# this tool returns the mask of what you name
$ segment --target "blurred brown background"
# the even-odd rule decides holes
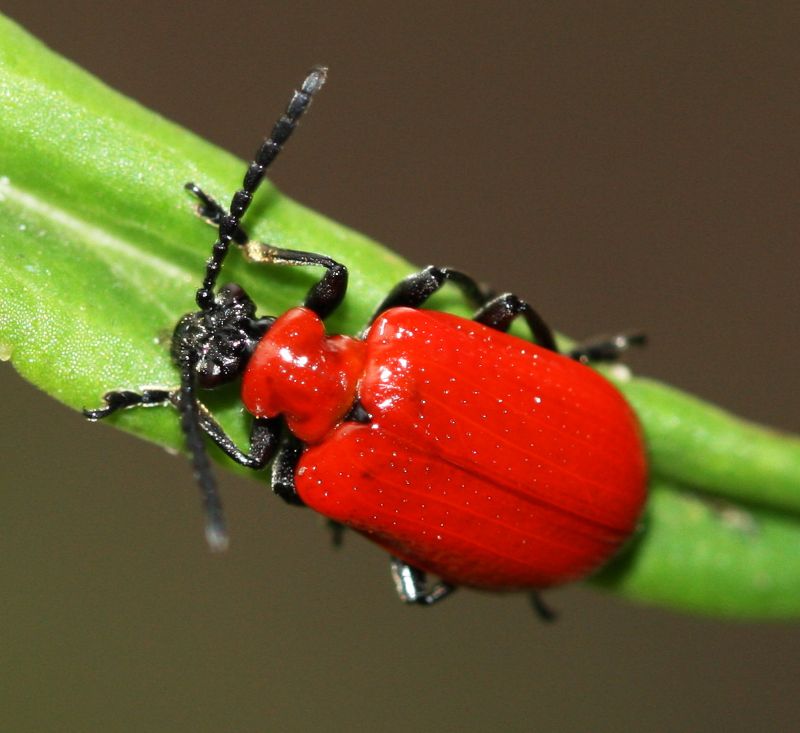
[[[3,10],[45,41],[120,90],[244,157],[249,156],[299,78],[316,61],[331,65],[331,82],[272,177],[293,197],[390,245],[416,263],[453,264],[531,299],[560,330],[576,336],[641,326],[653,344],[633,365],[763,423],[800,431],[796,371],[800,356],[798,271],[800,112],[800,12],[795,4],[586,2],[360,3],[64,2],[6,0]],[[311,514],[288,510],[259,484],[225,476],[223,489],[236,544],[226,557],[210,557],[201,541],[194,488],[185,463],[117,431],[95,427],[26,386],[7,365],[1,372],[3,508],[0,521],[0,731],[583,731],[796,731],[799,716],[800,629],[796,626],[721,623],[627,604],[585,588],[550,593],[563,618],[553,629],[539,625],[523,599],[465,592],[435,610],[406,609],[395,600],[382,554],[355,537],[334,554]]]

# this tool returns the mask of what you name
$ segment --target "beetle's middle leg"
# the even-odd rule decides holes
[[[507,331],[513,321],[518,317],[525,317],[539,345],[545,345],[536,330],[546,326],[528,304],[512,294],[504,294],[486,303],[475,316],[475,320],[501,331]],[[569,357],[584,364],[597,363],[605,363],[617,361],[629,348],[646,345],[646,336],[640,332],[631,334],[620,334],[610,337],[599,337],[576,345],[565,354]],[[548,348],[557,351],[554,341]]]
[[[484,304],[474,316],[474,320],[498,331],[505,332],[517,318],[524,318],[537,344],[542,347],[558,353],[558,350],[552,330],[530,304],[511,293],[506,293],[496,297]]]
[[[440,267],[431,265],[419,272],[408,276],[401,281],[393,288],[376,309],[369,321],[368,326],[372,324],[379,315],[390,308],[405,306],[415,308],[421,307],[427,300],[448,282],[458,287],[469,302],[475,307],[481,307],[495,295],[492,291],[479,283],[468,275],[452,268]]]
[[[399,597],[403,603],[430,606],[444,599],[457,589],[454,585],[443,582],[438,583],[429,589],[426,580],[426,573],[396,558],[392,557],[390,561],[390,570]]]
[[[466,274],[454,269],[430,266],[419,272],[409,276],[396,285],[378,307],[370,320],[370,325],[384,311],[390,308],[404,306],[418,308],[449,281],[457,286],[468,300],[478,309],[474,320],[497,330],[506,331],[516,317],[524,317],[537,343],[545,348],[557,351],[554,337],[552,331],[537,312],[526,302],[511,293],[497,296],[488,288],[482,285]]]
[[[273,492],[287,503],[299,506],[305,506],[296,489],[295,475],[299,462],[305,449],[305,445],[291,433],[287,434],[279,449],[272,467],[272,478],[271,485]]]

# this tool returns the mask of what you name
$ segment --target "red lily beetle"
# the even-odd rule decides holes
[[[205,503],[208,541],[218,550],[228,544],[222,509],[203,444],[203,433],[237,463],[259,470],[272,462],[272,489],[287,502],[309,506],[330,519],[334,527],[354,528],[387,550],[398,593],[404,602],[432,605],[460,585],[491,590],[530,590],[542,616],[550,614],[534,592],[587,576],[612,557],[634,532],[646,497],[646,461],[640,430],[632,411],[616,389],[586,364],[613,360],[639,337],[617,337],[559,353],[551,330],[529,304],[512,294],[495,295],[458,270],[431,266],[403,280],[385,298],[360,336],[326,335],[323,320],[341,304],[347,288],[347,268],[322,254],[279,248],[250,240],[240,223],[262,179],[326,78],[326,68],[313,68],[260,148],[227,210],[192,182],[185,187],[199,199],[198,212],[219,230],[196,300],[198,310],[179,319],[172,338],[172,356],[180,372],[180,388],[106,392],[104,408],[84,411],[89,420],[102,419],[122,408],[170,403],[177,408]],[[277,317],[257,317],[255,304],[238,284],[217,288],[217,278],[231,243],[241,247],[248,261],[322,267],[325,272],[300,305]],[[253,415],[249,453],[239,449],[197,397],[197,392],[241,378],[244,407]],[[421,309],[430,296],[449,281],[477,308],[473,320]],[[524,319],[536,343],[506,333],[516,318]],[[442,579],[429,588],[426,572]]]

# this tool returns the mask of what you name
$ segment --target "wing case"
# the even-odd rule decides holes
[[[634,531],[645,499],[646,471],[643,446],[636,418],[618,391],[592,369],[524,340],[446,313],[395,307],[380,316],[368,332],[366,366],[358,388],[359,399],[371,417],[370,424],[342,423],[319,445],[308,448],[295,476],[299,494],[311,508],[362,532],[401,559],[455,584],[496,589],[541,588],[583,577],[608,559]]]

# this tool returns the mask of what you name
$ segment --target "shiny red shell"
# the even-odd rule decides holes
[[[366,535],[400,559],[454,584],[492,589],[543,588],[584,577],[608,560],[635,531],[646,495],[646,462],[638,422],[618,391],[592,369],[522,339],[449,314],[405,308],[391,308],[376,320],[363,341],[343,336],[325,336],[322,323],[310,310],[296,307],[279,318],[255,350],[243,379],[243,401],[254,416],[284,415],[291,430],[308,445],[295,474],[297,493],[309,507]],[[368,425],[344,420],[356,397],[371,417]]]

